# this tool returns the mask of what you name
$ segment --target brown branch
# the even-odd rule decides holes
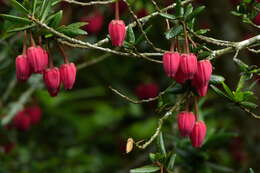
[[[61,0],[68,3],[69,3],[78,5],[83,6],[100,5],[103,5],[110,4],[115,2],[115,0],[98,1],[85,2],[81,2],[73,0]]]

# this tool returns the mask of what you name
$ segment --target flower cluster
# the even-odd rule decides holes
[[[182,84],[189,80],[191,80],[191,82],[192,86],[196,89],[198,94],[201,96],[205,96],[207,93],[208,87],[208,83],[210,79],[212,71],[212,66],[209,60],[203,60],[197,61],[197,57],[193,54],[192,53],[186,54],[180,54],[177,52],[165,52],[163,56],[163,64],[164,70],[167,76],[172,78],[177,82]]]
[[[76,67],[73,63],[65,62],[60,68],[54,67],[53,68],[52,62],[49,58],[48,52],[45,49],[38,45],[38,46],[33,45],[27,49],[23,54],[16,57],[16,76],[18,81],[26,81],[31,75],[33,73],[43,74],[43,79],[46,87],[51,96],[57,96],[58,92],[59,92],[61,83],[63,84],[65,89],[71,89],[73,86],[75,82],[76,76]]]
[[[197,121],[196,123],[196,117],[192,112],[184,111],[177,115],[178,122],[178,126],[180,133],[181,136],[185,137],[189,137],[194,148],[195,147],[201,147],[203,143],[204,139],[206,135],[206,128],[207,130],[206,124],[202,121]]]

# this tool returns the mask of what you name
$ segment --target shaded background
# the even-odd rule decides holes
[[[38,89],[24,107],[39,106],[42,112],[42,118],[39,124],[32,126],[29,130],[24,132],[13,129],[1,128],[0,141],[2,146],[0,156],[0,172],[69,172],[73,173],[90,172],[128,172],[130,168],[134,168],[149,163],[149,152],[156,152],[156,146],[152,145],[146,150],[135,149],[129,154],[125,154],[125,145],[128,137],[132,137],[136,141],[149,138],[156,128],[158,119],[161,115],[156,113],[157,101],[149,104],[132,104],[116,95],[107,86],[112,86],[119,89],[130,97],[135,99],[145,97],[137,90],[151,90],[151,94],[158,94],[156,88],[161,91],[168,87],[172,81],[163,73],[162,66],[140,59],[108,55],[106,59],[96,65],[81,68],[77,75],[76,83],[72,91],[61,91],[58,97],[51,98],[45,89]],[[200,173],[207,172],[248,172],[248,168],[253,167],[256,173],[260,171],[260,144],[259,121],[217,95],[210,89],[208,95],[200,101],[200,112],[208,126],[207,141],[202,149],[193,149],[187,139],[181,139],[178,133],[174,115],[164,124],[163,131],[167,150],[177,152],[176,172],[196,172]],[[198,28],[207,28],[211,30],[207,35],[220,39],[234,41],[240,41],[250,36],[257,35],[258,31],[250,26],[242,23],[239,18],[231,15],[230,11],[235,8],[235,2],[230,0],[220,0],[216,1],[205,1],[195,2],[194,5],[206,5],[206,9],[198,19]],[[0,108],[2,112],[7,109],[9,103],[18,99],[20,95],[30,87],[30,83],[15,84],[15,58],[22,49],[22,38],[19,33],[16,37],[11,37],[6,40],[1,40],[0,53],[0,90],[2,99]],[[93,15],[97,10],[105,19],[100,31],[82,38],[87,41],[94,42],[105,37],[107,33],[107,25],[113,18],[113,9],[110,5],[93,7],[81,7],[70,4],[63,3],[57,8],[64,9],[63,25],[82,20],[86,17]],[[235,87],[239,79],[239,70],[232,61],[233,53],[218,58],[214,63],[215,68],[213,74],[223,75],[231,89]],[[164,37],[165,23],[161,17],[155,17],[144,26],[154,25],[148,35],[157,47],[168,49],[169,43]],[[73,49],[66,47],[66,51],[72,61],[79,65],[105,54],[91,50]],[[245,50],[238,56],[246,63],[259,65],[259,57]],[[134,9],[137,13],[145,8],[148,14],[155,10],[149,1],[143,0],[135,3]],[[61,64],[61,55],[54,47],[51,52],[57,66]],[[0,7],[2,13],[6,13],[12,10],[6,1],[2,1]],[[123,9],[121,15],[127,24],[132,21],[127,9]],[[11,84],[15,85],[8,98],[3,100],[4,95]],[[141,43],[142,49],[147,50],[151,49],[145,43]],[[256,95],[260,95],[259,84],[255,87]],[[168,94],[165,99],[175,99],[174,95]],[[167,3],[157,0],[161,8]],[[135,27],[135,33],[140,32]],[[39,76],[33,75],[35,80]]]

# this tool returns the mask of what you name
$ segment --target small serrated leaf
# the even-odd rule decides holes
[[[173,170],[175,162],[176,156],[176,154],[172,154],[168,163],[167,167],[169,170]]]
[[[187,22],[188,21],[194,18],[195,17],[205,9],[205,6],[201,6],[199,7],[195,9],[194,9],[192,13],[186,17]]]
[[[232,98],[233,101],[234,95],[228,86],[223,82],[222,81],[222,85],[224,89],[230,98]]]
[[[15,0],[10,0],[11,5],[16,9],[21,12],[25,14],[28,14],[29,13],[28,9],[25,8],[22,4]]]
[[[223,92],[213,85],[210,85],[210,86],[213,90],[214,92],[215,90],[215,93],[230,100],[232,99]]]
[[[13,29],[8,30],[7,32],[16,32],[23,31],[36,26],[37,25],[33,24],[31,25],[26,25],[21,27],[17,27]]]
[[[239,103],[241,104],[241,105],[245,107],[250,109],[254,109],[258,107],[258,105],[252,102],[244,101]]]
[[[164,17],[164,18],[172,20],[176,20],[177,19],[175,15],[164,13],[160,13],[160,16]]]
[[[129,43],[134,44],[135,42],[135,35],[133,30],[132,27],[128,27],[127,30],[127,41],[128,39]]]
[[[167,38],[168,40],[173,38],[179,35],[183,30],[183,26],[181,25],[179,25],[179,26],[171,28],[170,30],[165,33],[166,40]]]
[[[161,167],[150,165],[146,165],[148,166],[144,166],[139,168],[132,169],[131,168],[130,173],[151,173],[156,172],[161,169],[159,168]]]
[[[210,82],[210,83],[215,84],[220,84],[225,81],[225,78],[223,76],[217,75],[211,75]]]
[[[160,151],[160,153],[162,153],[165,157],[166,155],[166,151],[164,143],[164,141],[163,136],[161,131],[157,139],[157,144]]]
[[[15,23],[16,24],[30,24],[33,22],[29,20],[29,19],[21,17],[11,15],[5,14],[0,14],[0,16],[1,16],[5,19]]]

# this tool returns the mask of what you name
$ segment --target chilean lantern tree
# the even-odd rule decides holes
[[[260,116],[258,106],[260,72],[258,52],[260,54],[260,0],[221,0],[217,1],[197,0],[69,0],[1,0],[0,66],[1,72],[0,88],[1,92],[0,103],[1,118],[0,139],[1,172],[76,172],[161,173],[199,173],[246,172],[253,173],[259,171],[260,151],[260,136],[258,130]]]

